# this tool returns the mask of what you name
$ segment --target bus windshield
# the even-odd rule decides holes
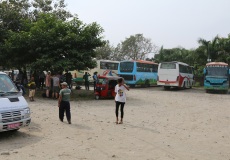
[[[118,70],[118,63],[112,62],[101,61],[100,64],[100,69],[105,69],[114,70]]]
[[[134,62],[121,62],[120,65],[120,72],[132,72],[134,67]]]
[[[227,73],[228,70],[228,67],[220,66],[221,67],[213,66],[211,67],[207,67],[207,76],[227,76],[228,75],[228,71]]]
[[[176,69],[176,64],[174,63],[161,63],[161,64],[160,68],[163,69]]]

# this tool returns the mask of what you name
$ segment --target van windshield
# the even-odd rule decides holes
[[[16,87],[12,82],[10,78],[6,75],[4,74],[0,74],[0,93],[16,92],[18,92],[17,88]]]

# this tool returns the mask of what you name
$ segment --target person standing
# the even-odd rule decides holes
[[[118,84],[115,87],[115,94],[116,92],[115,100],[116,106],[115,110],[116,118],[116,124],[118,124],[118,115],[119,107],[120,105],[121,117],[119,124],[122,124],[123,122],[124,111],[124,107],[126,100],[126,95],[125,91],[128,90],[129,92],[129,88],[124,84],[124,80],[123,78],[119,78],[118,80]]]
[[[92,76],[87,72],[86,71],[83,77],[83,78],[85,82],[85,89],[88,90],[89,90],[89,78],[87,77]]]
[[[34,80],[34,77],[31,77],[31,79],[28,84],[29,90],[29,95],[30,101],[34,101],[35,92],[36,86],[36,84]]]
[[[59,83],[59,79],[56,73],[52,78],[53,80],[53,90],[52,97],[58,99],[59,89],[60,84]]]
[[[41,87],[43,90],[45,78],[45,75],[43,71],[41,71],[39,75],[39,89]]]
[[[64,112],[66,115],[66,117],[69,124],[71,124],[71,120],[70,105],[70,97],[71,91],[67,86],[69,85],[65,82],[61,83],[61,85],[62,89],[60,90],[58,103],[59,111],[59,118],[62,123],[64,118]]]
[[[46,89],[46,97],[49,98],[49,94],[51,87],[51,74],[49,70],[46,76],[46,82],[45,80]]]
[[[98,82],[98,78],[97,73],[99,72],[94,72],[93,78],[94,82],[94,92],[96,89],[96,85]]]
[[[68,85],[69,89],[72,89],[72,75],[68,70],[65,74],[65,79]]]
[[[14,77],[15,73],[14,75],[14,70],[13,69],[11,73],[11,77],[12,81],[14,81]]]

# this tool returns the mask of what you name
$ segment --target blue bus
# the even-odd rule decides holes
[[[158,64],[150,61],[138,60],[127,61],[129,60],[125,61],[121,61],[119,65],[118,66],[118,75],[121,77],[123,77],[127,85],[132,86],[130,87],[135,87],[135,85],[140,85],[146,87],[152,85],[156,85],[157,83],[157,78]]]
[[[228,93],[229,85],[229,76],[230,72],[228,64],[223,62],[209,62],[211,63],[207,63],[205,68],[204,69],[204,87],[206,90],[206,92],[208,92],[212,90],[221,90],[225,92],[226,93]]]

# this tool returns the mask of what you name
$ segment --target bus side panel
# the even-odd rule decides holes
[[[193,74],[185,73],[180,73],[179,76],[179,87],[184,87],[185,84],[185,87],[191,87],[193,84]]]
[[[156,85],[157,83],[157,73],[152,73],[142,72],[138,72],[135,74],[136,78],[136,84],[138,85],[142,85],[146,84],[147,81],[150,85]]]

